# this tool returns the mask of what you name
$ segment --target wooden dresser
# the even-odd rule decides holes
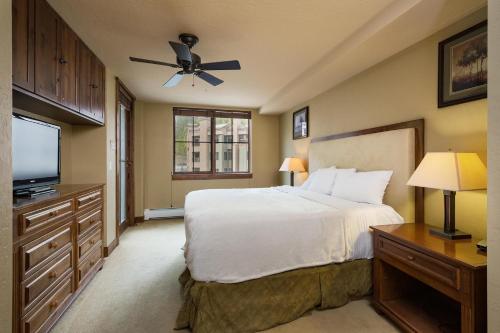
[[[486,284],[487,266],[487,255],[476,249],[477,240],[447,240],[429,234],[429,228],[424,224],[406,224],[370,227],[374,232],[374,304],[378,310],[387,315],[406,331],[413,332],[486,332],[487,320]]]
[[[43,195],[33,199],[21,199],[14,202],[13,216],[14,288],[13,306],[14,332],[48,332],[81,291],[103,265],[103,236],[102,232],[103,200],[103,185],[60,185],[55,193]]]

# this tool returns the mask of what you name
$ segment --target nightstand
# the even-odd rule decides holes
[[[374,306],[381,313],[386,315],[407,332],[486,332],[487,322],[486,282],[487,274],[487,256],[476,249],[476,239],[460,240],[449,240],[430,235],[428,226],[424,224],[403,224],[403,225],[372,226],[374,243]]]

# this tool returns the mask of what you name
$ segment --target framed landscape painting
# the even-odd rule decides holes
[[[305,107],[293,113],[293,139],[300,139],[308,137],[309,132],[308,117],[308,111],[309,111],[308,107]]]
[[[466,30],[439,43],[439,52],[438,103],[439,108],[479,99],[486,98],[487,94],[487,22],[485,21]]]

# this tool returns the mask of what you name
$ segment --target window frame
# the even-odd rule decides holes
[[[214,109],[188,108],[182,107],[173,107],[173,125],[172,180],[197,180],[220,179],[238,179],[253,178],[252,170],[251,135],[252,130],[251,113],[250,111],[224,110]],[[188,116],[209,117],[210,119],[211,132],[210,139],[211,151],[210,155],[211,171],[193,172],[179,172],[175,171],[175,161],[176,131],[175,120],[176,116]],[[216,172],[216,146],[217,138],[215,124],[215,119],[218,118],[249,119],[248,138],[248,158],[249,172]]]

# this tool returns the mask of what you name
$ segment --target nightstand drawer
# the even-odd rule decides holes
[[[417,270],[430,278],[438,281],[456,289],[460,289],[460,269],[456,267],[434,258],[421,252],[416,251],[410,248],[381,236],[382,237],[378,237],[378,249],[384,254],[395,259],[405,265]]]

